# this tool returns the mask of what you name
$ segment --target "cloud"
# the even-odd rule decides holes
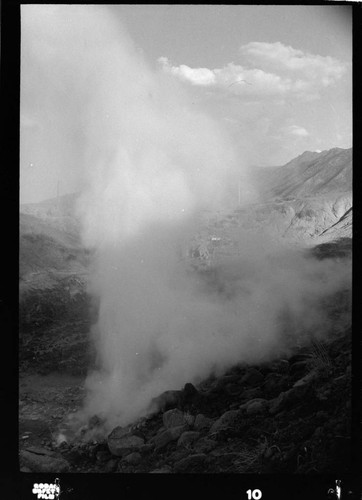
[[[346,70],[346,66],[341,62],[336,59],[329,56],[324,56],[309,54],[278,42],[273,43],[251,42],[240,48],[240,53],[252,64],[256,64],[262,68],[271,69],[275,71],[292,73],[301,75],[297,83],[303,87],[306,83],[316,79],[320,80],[320,83],[324,88],[334,83],[343,76]]]
[[[186,65],[174,66],[170,63],[167,57],[160,57],[158,60],[164,71],[192,85],[213,88],[235,95],[265,97],[277,97],[290,95],[306,100],[318,98],[320,91],[337,83],[345,73],[347,68],[346,64],[332,57],[309,54],[278,42],[274,43],[251,42],[239,48],[242,59],[242,64],[229,63],[221,68],[192,68]]]
[[[163,67],[166,71],[178,77],[182,80],[187,81],[195,85],[200,85],[205,86],[214,84],[216,81],[216,77],[214,72],[206,68],[197,68],[193,69],[186,65],[181,65],[178,67],[170,66],[168,59],[165,57],[161,57],[157,60],[163,65]]]
[[[292,126],[285,127],[283,130],[284,133],[290,135],[292,135],[298,137],[307,137],[310,135],[308,131],[304,128],[297,125],[290,125]]]
[[[233,94],[237,94],[256,95],[260,94],[269,95],[279,95],[284,93],[290,89],[292,81],[287,78],[282,78],[278,75],[266,72],[259,69],[249,69],[242,66],[231,63],[220,69],[196,68],[192,68],[186,65],[172,66],[166,57],[162,57],[158,59],[164,71],[175,76],[181,80],[195,86],[205,86],[223,89]]]

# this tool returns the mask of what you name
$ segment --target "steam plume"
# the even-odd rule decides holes
[[[95,250],[96,262],[92,285],[100,300],[98,321],[92,332],[92,339],[96,343],[98,370],[88,375],[85,414],[104,416],[109,426],[128,423],[146,410],[151,399],[166,389],[175,389],[241,361],[255,361],[277,354],[283,346],[280,336],[284,312],[293,318],[295,335],[304,331],[320,331],[326,319],[318,310],[319,301],[327,293],[332,293],[349,280],[345,267],[331,268],[329,263],[312,262],[299,253],[279,246],[273,247],[270,241],[242,233],[239,254],[224,260],[207,281],[189,272],[183,258],[189,240],[198,228],[198,216],[203,209],[215,209],[226,203],[228,182],[234,173],[237,163],[232,145],[222,129],[211,118],[192,109],[188,96],[171,77],[150,67],[123,29],[106,9],[93,6],[29,6],[22,6],[24,52],[28,51],[34,64],[46,75],[46,102],[39,97],[39,106],[45,110],[51,101],[53,118],[60,134],[51,146],[69,152],[67,142],[61,136],[61,130],[72,131],[77,140],[75,155],[79,162],[79,173],[83,194],[79,204],[84,243]]]

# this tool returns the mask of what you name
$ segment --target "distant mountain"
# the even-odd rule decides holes
[[[73,193],[37,203],[24,204],[20,206],[19,226],[20,240],[20,252],[19,271],[21,280],[27,280],[40,274],[52,272],[57,273],[63,273],[84,272],[86,265],[86,258],[80,236],[80,224],[75,215],[75,207],[78,194]]]
[[[234,245],[238,245],[235,238],[239,228],[255,233],[268,233],[272,239],[286,239],[305,246],[310,246],[339,239],[352,237],[352,149],[335,148],[320,153],[307,151],[283,166],[254,168],[250,176],[259,195],[258,202],[242,204],[231,212],[220,213],[208,226],[213,235],[227,241],[234,241]],[[243,238],[247,237],[244,233]]]
[[[69,216],[74,217],[76,204],[80,193],[70,193],[58,197],[45,200],[40,202],[23,204],[20,205],[20,213],[28,214],[42,218],[53,217],[65,216]]]
[[[334,148],[320,153],[307,151],[283,166],[279,167],[256,169],[253,172],[257,187],[263,198],[267,198],[279,197],[284,199],[299,198],[308,198],[326,194],[337,193],[341,194],[351,192],[352,188],[352,148],[348,149]]]

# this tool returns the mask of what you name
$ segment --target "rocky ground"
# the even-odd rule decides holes
[[[104,440],[57,445],[44,428],[41,446],[31,444],[31,436],[39,420],[28,414],[28,426],[22,437],[30,440],[21,446],[21,458],[24,470],[39,471],[67,470],[81,472],[160,472],[167,473],[190,472],[266,472],[273,473],[282,472],[297,473],[348,472],[350,468],[350,420],[351,404],[350,381],[351,376],[350,331],[346,331],[328,343],[315,342],[289,358],[258,366],[236,366],[221,377],[207,380],[199,388],[187,383],[182,391],[172,391],[160,397],[160,404],[165,403],[162,411],[125,428],[118,427]],[[47,392],[46,403],[52,418],[56,420],[57,404],[60,418],[68,410],[62,404],[62,398],[74,401],[75,409],[81,393],[81,385],[62,395],[60,391]],[[96,417],[88,423],[90,428],[102,424]],[[29,432],[29,420],[32,420],[34,429]]]
[[[235,366],[221,376],[211,377],[195,387],[191,382],[161,395],[154,402],[152,414],[124,428],[117,427],[109,435],[86,441],[81,433],[72,443],[59,438],[59,431],[64,427],[67,417],[80,409],[85,392],[84,382],[88,369],[96,359],[89,340],[89,333],[96,316],[97,306],[87,294],[87,255],[75,246],[71,232],[64,233],[55,241],[55,235],[48,235],[48,248],[39,245],[38,227],[32,218],[31,239],[25,238],[28,251],[23,250],[20,285],[19,388],[19,446],[21,471],[38,472],[191,473],[214,473],[225,472],[248,473],[342,473],[351,470],[351,333],[350,322],[351,290],[342,290],[324,305],[336,326],[321,339],[295,346],[279,359],[252,366],[244,364]],[[195,247],[189,256],[197,265],[193,272],[208,273],[210,259],[232,249],[233,223],[219,234],[214,221],[208,230],[207,237],[196,240]],[[326,242],[308,250],[318,259],[351,259],[351,238],[344,237],[335,242]],[[89,430],[96,436],[103,423],[94,415],[83,430],[86,436]]]
[[[126,427],[117,427],[106,437],[85,442],[80,439],[73,443],[61,442],[56,439],[66,416],[80,408],[83,394],[84,371],[72,371],[72,366],[82,366],[81,359],[85,362],[85,350],[76,350],[77,338],[84,337],[86,325],[74,322],[68,338],[70,345],[74,342],[73,363],[69,362],[58,372],[39,358],[23,363],[20,378],[20,463],[23,471],[63,472],[168,473],[215,473],[224,472],[247,473],[317,473],[348,472],[351,467],[350,457],[351,443],[351,328],[334,333],[328,340],[313,342],[300,347],[286,357],[255,366],[247,365],[235,366],[220,377],[211,377],[196,387],[190,383],[180,390],[169,391],[156,398],[154,413]],[[102,422],[94,415],[84,432],[101,428]],[[61,325],[53,325],[51,332],[58,339]]]
[[[87,276],[90,271],[91,256],[82,246],[79,235],[79,222],[74,218],[75,194],[37,204],[22,206],[20,221],[19,368],[19,446],[21,471],[27,472],[166,473],[349,473],[351,465],[351,290],[342,290],[324,304],[333,325],[323,338],[301,342],[276,359],[254,365],[241,364],[234,366],[221,376],[213,376],[194,387],[192,381],[158,396],[152,407],[152,413],[126,427],[117,427],[108,435],[101,435],[102,423],[95,414],[75,440],[67,442],[59,433],[66,427],[67,417],[80,410],[85,393],[84,382],[88,370],[96,358],[88,337],[96,316],[97,306],[87,294]],[[247,237],[247,231],[267,233],[276,238],[288,238],[298,246],[302,240],[316,259],[351,259],[352,244],[351,151],[337,149],[319,155],[307,152],[285,166],[259,173],[260,187],[266,186],[265,201],[229,212],[205,215],[205,228],[182,256],[191,263],[190,272],[209,273],[211,263],[237,251],[239,240]],[[85,440],[89,430],[93,438]]]

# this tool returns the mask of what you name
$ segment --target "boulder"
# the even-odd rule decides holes
[[[190,383],[186,383],[180,397],[180,403],[181,407],[185,410],[190,410],[194,411],[196,410],[203,411],[205,407],[207,407],[209,402],[207,394],[204,393],[197,390],[195,386]]]
[[[269,413],[273,415],[291,407],[303,402],[305,398],[308,394],[308,392],[312,395],[311,391],[309,391],[309,385],[304,385],[291,389],[285,392],[280,393],[278,397],[274,399],[269,402]]]
[[[263,398],[257,398],[247,401],[239,406],[239,409],[242,410],[246,411],[249,405],[254,404],[258,402],[262,402],[267,401]]]
[[[221,431],[234,429],[237,424],[238,424],[240,420],[241,414],[240,410],[229,410],[222,415],[211,427],[209,434],[215,434]]]
[[[45,450],[41,448],[37,448],[36,450],[27,449],[20,452],[20,465],[29,469],[33,472],[58,473],[69,472],[70,467],[68,462],[62,457],[56,453]]]
[[[209,418],[202,414],[198,414],[195,419],[194,424],[194,429],[198,431],[202,430],[203,429],[210,429],[214,421],[212,420],[214,419]]]
[[[199,454],[194,454],[184,458],[174,464],[174,472],[178,473],[191,472],[200,472],[200,469],[206,458],[206,454],[202,453],[197,453]]]
[[[268,401],[264,399],[254,399],[256,400],[249,401],[246,408],[246,413],[249,415],[262,414],[267,412],[268,408]]]
[[[186,457],[190,454],[190,449],[182,447],[179,447],[167,457],[167,463],[172,463],[172,464]]]
[[[182,425],[177,427],[173,427],[165,430],[151,439],[151,441],[155,446],[155,450],[157,451],[165,447],[171,442],[176,440],[180,437],[182,433],[186,431],[188,427],[187,425]]]
[[[208,453],[216,448],[218,444],[214,439],[210,439],[210,438],[205,437],[200,439],[194,444],[193,448],[196,453]]]
[[[118,456],[122,457],[132,452],[137,451],[144,445],[144,439],[139,436],[136,436],[128,433],[124,433],[124,429],[117,427],[111,433],[108,437],[107,444],[108,442],[108,447],[112,455]]]
[[[182,391],[178,390],[170,390],[166,391],[157,397],[152,399],[148,410],[152,413],[156,413],[160,411],[164,412],[170,409],[178,407],[180,403],[182,395]]]
[[[181,446],[186,448],[190,448],[195,441],[200,437],[200,433],[196,431],[187,431],[182,434],[178,440],[177,445],[177,446]]]
[[[289,394],[292,390],[289,391],[280,393],[278,397],[270,401],[269,412],[269,413],[273,415],[282,411],[286,405],[288,400]]]
[[[173,409],[166,411],[163,415],[163,423],[165,428],[167,429],[180,426],[187,424],[185,417],[183,412],[177,409]]]

